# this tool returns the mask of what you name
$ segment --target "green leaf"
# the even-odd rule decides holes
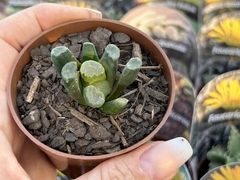
[[[105,102],[101,108],[100,106],[100,110],[105,113],[110,115],[119,114],[126,106],[128,102],[128,99],[124,98],[119,98],[115,99],[111,101]]]
[[[120,96],[123,90],[128,86],[134,82],[142,65],[142,62],[140,58],[136,57],[135,58],[131,58],[126,65],[123,70],[118,80],[111,93],[107,99],[108,100],[112,100]]]
[[[227,147],[229,154],[233,157],[237,155],[239,153],[240,149],[240,134],[238,130],[235,126],[231,126],[230,134]]]
[[[209,166],[209,170],[210,170],[214,168],[224,165],[224,164],[217,162],[210,162],[208,166]]]
[[[92,60],[88,60],[83,63],[80,68],[80,71],[84,86],[86,86],[98,81],[102,81],[106,79],[106,76],[104,67],[98,62]]]
[[[83,45],[81,56],[81,61],[82,63],[89,60],[93,60],[98,62],[99,60],[94,44],[90,42],[85,42]]]
[[[211,162],[220,163],[225,164],[227,160],[226,150],[220,146],[215,146],[214,148],[213,146],[211,150],[207,152],[207,156],[206,154],[208,160]]]
[[[96,87],[94,88],[96,88],[100,91],[105,95],[105,97],[111,92],[110,83],[106,80],[102,81],[98,81],[93,83],[92,85]]]
[[[104,104],[105,100],[105,95],[100,91],[92,85],[88,85],[90,86],[85,87],[83,91],[83,95],[86,102],[90,107],[97,108],[101,107]]]
[[[69,62],[63,66],[61,74],[64,86],[71,98],[75,100],[77,102],[83,105],[87,105],[82,95],[82,88],[80,82],[80,74],[78,70],[77,72],[78,67],[76,62]]]
[[[226,160],[225,164],[234,163],[232,162],[237,162],[237,159],[234,157],[232,157],[228,156]]]
[[[120,52],[119,48],[115,45],[113,44],[109,44],[105,49],[105,50],[100,60],[100,62],[103,66],[105,69],[107,78],[106,80],[110,83],[110,87],[112,88],[115,81],[118,68],[118,60],[120,56]]]
[[[53,48],[51,52],[51,59],[53,63],[55,68],[60,75],[62,70],[62,69],[65,64],[69,62],[76,62],[78,68],[79,68],[81,64],[80,63],[73,55],[69,49],[67,47],[63,46],[58,46],[54,48]]]

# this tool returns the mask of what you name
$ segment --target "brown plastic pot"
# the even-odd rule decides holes
[[[170,62],[162,49],[148,36],[144,33],[133,27],[124,23],[117,21],[105,19],[89,19],[85,20],[79,20],[59,25],[43,32],[29,42],[22,50],[19,54],[13,67],[12,68],[8,86],[7,95],[9,107],[13,117],[18,126],[28,138],[32,140],[41,150],[45,152],[56,167],[68,176],[72,178],[75,178],[97,166],[100,163],[108,159],[131,151],[149,141],[159,130],[163,125],[167,119],[173,106],[175,94],[175,83],[174,74]],[[108,29],[113,32],[122,32],[128,34],[132,40],[140,44],[145,49],[150,52],[150,55],[153,60],[163,65],[163,72],[168,82],[169,92],[169,103],[162,121],[153,132],[136,144],[121,151],[110,154],[94,156],[89,156],[73,155],[61,152],[51,148],[42,143],[35,138],[26,130],[21,121],[16,103],[17,89],[17,83],[22,77],[22,70],[24,66],[30,62],[30,51],[36,47],[53,42],[62,36],[73,33],[96,29],[98,27],[103,27]]]

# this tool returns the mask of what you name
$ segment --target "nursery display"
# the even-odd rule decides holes
[[[121,21],[129,24],[139,29],[147,34],[155,40],[164,51],[168,57],[173,67],[173,69],[186,77],[191,80],[194,84],[197,73],[198,65],[198,55],[197,44],[194,31],[191,25],[184,16],[177,11],[173,9],[166,7],[162,6],[159,4],[150,3],[152,4],[145,4],[137,6],[125,14],[120,20]]]
[[[238,70],[222,74],[210,81],[200,92],[196,98],[193,117],[193,125],[191,129],[191,143],[194,150],[193,156],[190,158],[191,165],[196,171],[196,175],[198,179],[204,175],[209,169],[210,164],[210,169],[211,168],[239,160],[237,155],[239,144],[238,146],[239,136],[238,132],[240,127],[239,120],[240,116],[239,111],[239,91],[238,91],[240,84],[240,71]],[[226,148],[228,151],[223,150]],[[209,160],[212,162],[209,164]],[[213,162],[213,158],[215,161]]]

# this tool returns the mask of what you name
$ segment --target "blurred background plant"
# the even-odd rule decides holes
[[[226,147],[219,145],[213,146],[211,150],[207,152],[207,159],[210,161],[209,166],[209,170],[210,170],[219,166],[235,162],[239,162],[240,160],[240,134],[238,129],[233,125],[232,124],[231,128],[228,142]]]

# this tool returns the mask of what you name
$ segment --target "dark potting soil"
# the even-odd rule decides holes
[[[153,131],[161,121],[165,113],[168,103],[168,83],[162,73],[162,66],[157,64],[150,59],[147,52],[134,42],[126,34],[120,33],[113,33],[107,29],[101,27],[92,31],[70,34],[57,40],[56,42],[38,47],[31,51],[32,62],[24,67],[22,78],[18,85],[18,89],[17,104],[22,121],[24,125],[33,136],[46,145],[60,151],[72,154],[85,155],[97,155],[111,153],[115,152],[130,146],[140,141]],[[71,99],[66,92],[61,81],[61,77],[56,71],[52,64],[50,56],[50,51],[55,47],[61,45],[67,46],[78,60],[80,56],[82,44],[87,41],[91,41],[96,47],[97,52],[100,58],[107,44],[112,43],[119,47],[121,56],[119,60],[119,72],[125,63],[133,56],[142,56],[143,66],[135,82],[131,85],[123,92],[123,96],[129,99],[128,105],[121,114],[112,116],[105,115],[98,110],[80,105]]]

